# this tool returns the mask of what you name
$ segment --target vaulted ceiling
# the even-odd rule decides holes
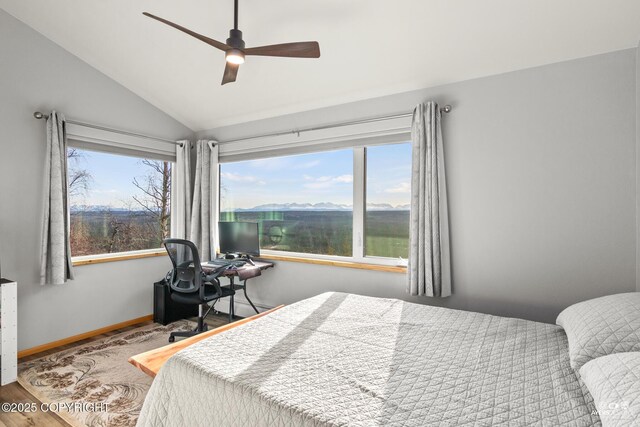
[[[246,121],[448,83],[637,46],[640,35],[640,0],[413,0],[240,0],[240,27],[249,46],[308,40],[319,40],[322,54],[320,60],[250,57],[241,68],[236,83],[220,86],[224,64],[224,54],[195,39],[143,16],[142,11],[148,11],[221,41],[226,40],[233,21],[233,0],[55,0],[0,0],[0,7],[96,68],[196,131]]]

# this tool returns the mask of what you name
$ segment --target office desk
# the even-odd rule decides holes
[[[219,277],[227,277],[230,283],[230,287],[235,290],[242,290],[246,299],[258,315],[260,313],[247,294],[246,283],[248,279],[260,276],[263,271],[274,267],[274,263],[264,261],[254,260],[254,266],[248,263],[238,268],[225,270]],[[203,270],[206,274],[209,270],[207,261],[202,264]],[[241,284],[235,284],[235,278],[238,277]],[[234,316],[235,312],[231,315]],[[216,265],[215,267],[220,267]]]

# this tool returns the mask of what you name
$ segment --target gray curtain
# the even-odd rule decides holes
[[[217,232],[218,210],[217,204],[218,198],[218,146],[214,141],[200,140],[195,144],[196,158],[195,179],[193,197],[190,240],[197,246],[202,260],[214,259],[217,240]]]
[[[191,226],[192,193],[191,182],[191,145],[190,141],[182,140],[176,147],[176,162],[172,168],[171,209],[171,237],[185,239],[190,238]]]
[[[435,102],[418,105],[414,112],[412,126],[412,171],[410,225],[410,244],[408,266],[408,292],[413,295],[423,295],[433,297],[445,297],[451,295],[451,278],[448,213],[440,109]]]
[[[73,275],[69,237],[69,219],[67,169],[67,159],[65,121],[64,116],[54,111],[49,115],[47,122],[44,175],[45,181],[45,187],[43,213],[41,252],[41,284],[63,284],[69,279],[73,279]]]

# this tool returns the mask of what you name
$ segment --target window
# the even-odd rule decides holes
[[[365,255],[370,256],[408,259],[409,221],[411,168],[411,143],[406,143],[368,147],[366,151],[366,201],[365,230]]]
[[[410,189],[411,169],[411,144],[406,142],[361,148],[352,148],[326,152],[224,163],[220,166],[220,221],[250,221],[260,223],[260,249],[297,253],[351,257],[357,260],[387,264],[395,264],[408,257]],[[361,204],[354,211],[354,200]]]
[[[250,221],[259,223],[261,249],[302,253],[347,256],[352,256],[353,228],[353,151],[349,149],[327,152],[221,164],[220,172],[220,221]]]
[[[170,212],[171,162],[118,155],[73,148],[67,148],[70,216],[70,239],[72,256],[94,255],[159,248],[163,239],[168,236],[170,228]]]

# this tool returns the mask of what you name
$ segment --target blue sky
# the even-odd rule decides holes
[[[125,156],[82,150],[83,156],[78,159],[72,159],[69,164],[69,168],[85,169],[89,171],[92,177],[88,191],[83,196],[72,198],[71,205],[102,205],[117,208],[127,208],[130,204],[137,209],[137,205],[132,204],[134,195],[140,194],[139,190],[133,186],[132,181],[136,176],[140,181],[147,173],[148,167],[141,163],[141,159]]]
[[[353,150],[344,150],[221,164],[221,209],[248,208],[264,204],[281,203],[311,203],[328,202],[347,205],[353,205]],[[368,150],[368,185],[367,198],[369,203],[387,203],[394,206],[409,203],[410,162],[411,156],[410,144],[401,144],[373,147]]]
[[[353,153],[351,149],[221,164],[221,209],[245,208],[274,203],[314,203],[327,202],[346,205],[353,205]],[[102,205],[120,208],[135,207],[132,197],[141,192],[131,184],[135,177],[144,178],[148,171],[138,158],[83,150],[83,158],[70,160],[70,168],[87,169],[93,177],[88,191],[83,196],[73,198],[72,205]],[[411,148],[409,143],[370,147],[367,150],[367,203],[388,203],[394,206],[409,204]]]
[[[381,204],[386,203],[394,206],[403,205],[408,205],[410,201],[411,159],[411,143],[376,146],[367,148],[367,203],[372,203]]]

